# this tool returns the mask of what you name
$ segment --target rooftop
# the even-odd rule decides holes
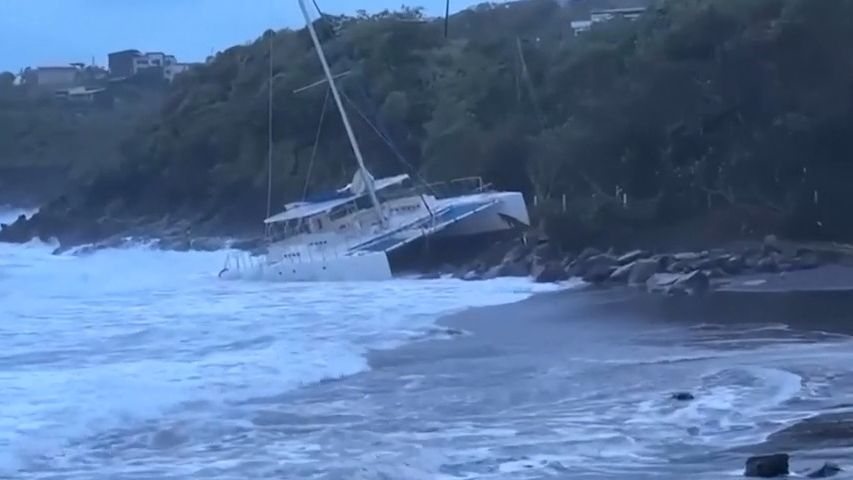
[[[645,11],[647,7],[628,7],[624,8],[600,9],[591,10],[591,14],[595,15],[612,14],[632,14],[641,13]]]

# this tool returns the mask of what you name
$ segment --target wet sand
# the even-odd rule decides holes
[[[795,339],[791,347],[798,347],[800,339],[817,345],[845,342],[853,332],[853,270],[846,267],[828,267],[800,274],[753,276],[702,297],[668,297],[641,293],[631,289],[603,290],[590,289],[542,294],[515,304],[468,310],[442,319],[439,325],[470,332],[455,345],[459,352],[478,352],[482,356],[513,355],[535,352],[541,368],[555,368],[554,363],[571,359],[596,357],[595,350],[610,351],[631,347],[631,337],[643,336],[643,330],[656,331],[668,328],[726,329],[746,325],[786,325],[791,331],[781,330],[757,341],[757,346],[766,341],[787,342],[786,335]],[[814,412],[801,414],[803,420],[779,423],[764,441],[710,450],[701,455],[690,449],[672,451],[672,468],[659,465],[656,474],[664,477],[677,472],[705,475],[719,468],[729,473],[740,468],[747,455],[783,451],[794,454],[794,471],[803,471],[827,459],[843,463],[853,445],[850,434],[853,429],[853,398],[848,395],[853,377],[842,368],[822,380],[829,394]],[[404,347],[396,353],[407,351],[418,357],[430,356],[432,347],[423,344]],[[799,393],[786,402],[794,409],[819,404]],[[649,375],[649,396],[661,396],[659,380],[650,368],[644,375]],[[671,391],[690,387],[673,377]],[[672,345],[674,352],[694,341],[685,337],[685,343]],[[801,388],[809,388],[810,380],[803,376]],[[515,380],[506,378],[508,386]],[[613,381],[602,377],[601,382]]]

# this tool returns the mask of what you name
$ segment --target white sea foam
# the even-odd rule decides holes
[[[394,346],[428,329],[440,315],[467,307],[514,302],[545,288],[523,279],[502,279],[485,282],[399,280],[377,283],[279,284],[217,281],[216,272],[224,254],[195,252],[181,253],[140,248],[106,249],[87,256],[51,255],[54,246],[35,241],[25,245],[0,245],[0,397],[5,399],[0,424],[0,452],[56,454],[66,442],[79,436],[156,417],[183,403],[197,401],[225,403],[279,393],[305,384],[356,373],[367,367],[364,355],[367,349]],[[5,468],[18,467],[7,457]]]

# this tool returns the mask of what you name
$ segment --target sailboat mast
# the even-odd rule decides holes
[[[351,126],[335,83],[323,50],[306,6],[304,0],[299,0],[299,5],[305,20],[308,29],[316,50],[325,75],[341,117],[353,151],[357,160],[360,173],[367,189],[368,189],[370,199],[381,223],[384,225],[386,220],[377,197],[374,186],[365,165],[358,143]]]

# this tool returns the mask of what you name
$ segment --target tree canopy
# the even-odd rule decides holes
[[[656,2],[636,21],[617,19],[596,25],[586,34],[575,36],[569,27],[572,11],[551,0],[534,0],[504,4],[485,4],[452,16],[447,39],[441,20],[425,18],[417,8],[350,16],[326,16],[316,22],[334,73],[345,74],[338,81],[370,169],[378,176],[407,171],[435,180],[477,174],[501,188],[522,190],[557,235],[562,229],[591,235],[616,224],[634,229],[670,224],[722,211],[731,212],[742,234],[760,228],[763,222],[792,234],[817,238],[849,237],[853,232],[845,213],[853,206],[846,183],[853,175],[853,58],[846,50],[853,40],[853,0],[667,0]],[[276,204],[302,197],[304,191],[336,186],[350,178],[355,165],[340,122],[323,86],[297,91],[323,77],[306,30],[268,31],[254,42],[220,52],[212,61],[179,77],[164,100],[159,117],[139,127],[124,143],[122,166],[100,173],[88,188],[73,192],[72,211],[91,212],[120,197],[126,216],[184,211],[258,222],[265,210],[269,89],[273,91],[274,191]],[[565,195],[568,212],[556,207]]]

